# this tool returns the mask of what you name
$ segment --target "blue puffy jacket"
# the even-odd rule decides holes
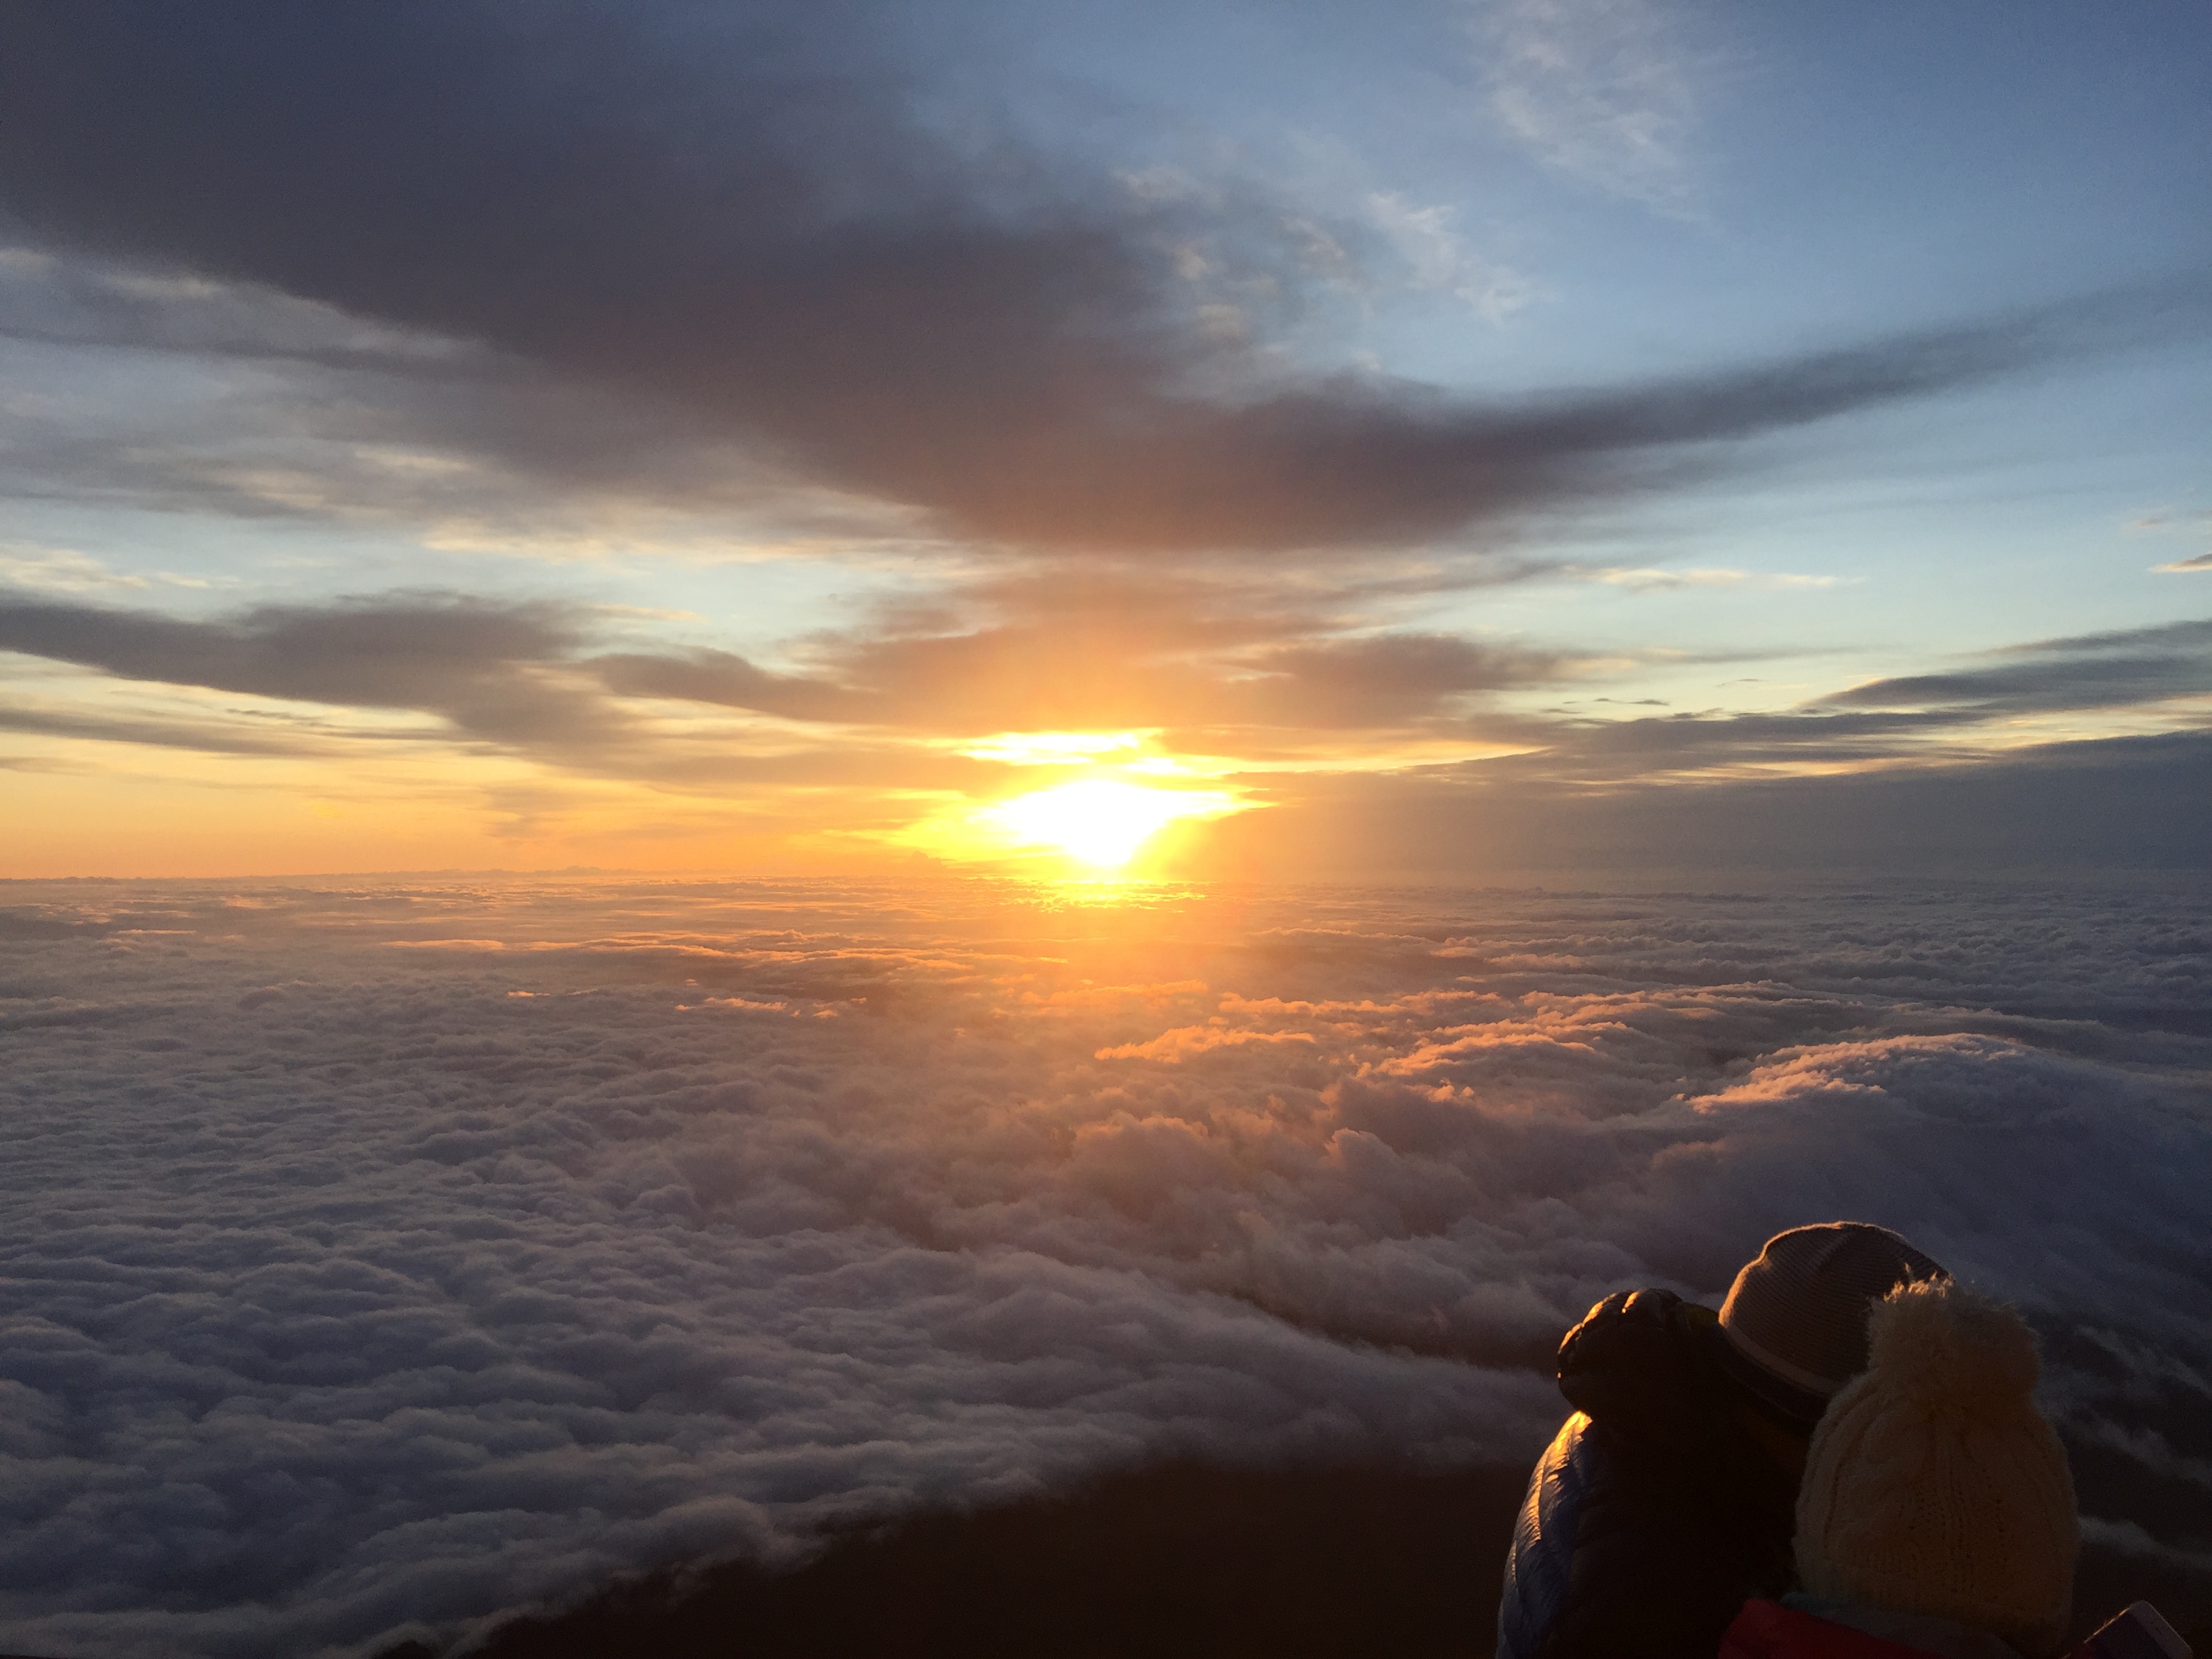
[[[1722,1634],[1749,1597],[1778,1595],[1790,1587],[1794,1484],[1738,1426],[1732,1385],[1711,1358],[1714,1313],[1657,1290],[1607,1297],[1567,1336],[1559,1353],[1561,1391],[1576,1408],[1534,1470],[1508,1561],[1498,1622],[1498,1659],[1712,1659]]]

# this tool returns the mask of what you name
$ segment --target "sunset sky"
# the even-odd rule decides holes
[[[1332,1518],[1420,1578],[1453,1654],[1482,1653],[1526,1473],[1559,1425],[1559,1341],[1601,1297],[1654,1286],[1714,1306],[1773,1232],[1847,1216],[1891,1227],[2031,1322],[2081,1515],[2083,1619],[2146,1598],[2212,1650],[2212,5],[1962,0],[0,0],[0,1653],[143,1659],[422,1659],[609,1591],[635,1613],[724,1567],[778,1574],[854,1538],[956,1539],[931,1558],[990,1586],[988,1639],[914,1638],[933,1651],[1008,1650],[1038,1588],[980,1537],[1146,1471],[1382,1493]],[[1168,1486],[1112,1523],[1174,1572],[1083,1569],[1142,1621],[1193,1597],[1237,1619],[1289,1574],[1318,1607],[1304,1651],[1371,1650],[1369,1585]],[[1265,1573],[1221,1572],[1161,1518],[1237,1540]],[[947,1577],[842,1599],[923,1620]],[[678,1654],[633,1620],[596,1650]],[[1467,1500],[1431,1528],[1412,1490]]]
[[[796,6],[79,5],[0,15],[0,875],[221,874],[446,868],[898,870],[921,860],[1293,876],[1725,859],[2010,864],[2200,861],[2212,730],[2212,15],[2197,4],[1697,7],[1640,0],[1115,0]]]

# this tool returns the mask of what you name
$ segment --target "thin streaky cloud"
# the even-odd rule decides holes
[[[1711,64],[1688,43],[1684,19],[1664,0],[1491,0],[1476,5],[1474,27],[1478,52],[1485,61],[1488,108],[1508,132],[1543,165],[1607,191],[1672,215],[1692,216],[1697,192],[1691,152],[1711,74]]]
[[[0,704],[0,730],[34,736],[91,740],[235,757],[298,758],[343,757],[349,750],[337,742],[263,736],[233,726],[228,728],[159,720],[108,717]]]
[[[2212,617],[2168,623],[2139,628],[2100,631],[2093,634],[2051,637],[1997,648],[1980,654],[1993,659],[2042,656],[2057,657],[2115,653],[2125,654],[2158,649],[2182,649],[2198,651],[2212,648]]]
[[[0,582],[20,587],[68,592],[92,592],[106,589],[144,589],[151,585],[146,576],[115,571],[91,556],[70,549],[30,546],[21,544],[0,544]]]
[[[1443,204],[1417,204],[1395,191],[1376,191],[1367,198],[1368,212],[1383,235],[1405,258],[1416,287],[1451,295],[1493,324],[1502,323],[1545,295],[1540,283],[1510,265],[1482,256],[1453,225],[1454,209]]]
[[[1809,708],[1960,710],[1982,717],[2144,707],[2212,696],[2212,621],[2192,622],[2044,641],[1983,654],[1974,665],[1947,672],[1887,678],[1817,698]]]
[[[1847,579],[1833,575],[1777,572],[1756,572],[1728,568],[1687,567],[1678,568],[1647,567],[1604,567],[1593,568],[1570,568],[1561,573],[1578,580],[1626,588],[1637,592],[1730,587],[1824,588],[1836,586]]]

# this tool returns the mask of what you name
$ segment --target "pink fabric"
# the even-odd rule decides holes
[[[1750,1600],[1722,1638],[1717,1659],[1929,1659],[1923,1650],[1892,1642],[1768,1600]]]

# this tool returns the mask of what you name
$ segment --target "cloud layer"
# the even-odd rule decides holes
[[[1443,1468],[1528,1459],[1560,1411],[1542,1368],[1561,1329],[1606,1290],[1656,1281],[1711,1297],[1770,1231],[1840,1213],[1898,1225],[1963,1274],[2023,1304],[2051,1340],[2051,1383],[2099,1543],[2189,1616],[2210,1595],[2212,1293],[2201,1268],[2212,1160],[2203,1092],[2212,909],[2173,882],[2141,890],[1889,888],[1828,897],[1154,891],[1093,907],[1010,887],[460,884],[342,888],[19,886],[6,894],[9,1309],[0,1632],[20,1651],[291,1653],[458,1627],[653,1565],[725,1554],[787,1560],[821,1525],[1020,1495],[1170,1455],[1265,1467],[1414,1455]]]

